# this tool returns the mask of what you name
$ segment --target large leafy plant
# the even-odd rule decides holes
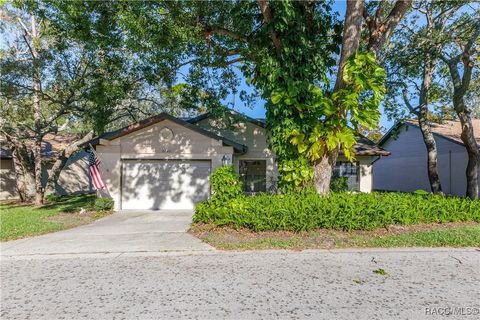
[[[368,51],[352,56],[347,62],[344,69],[343,76],[345,87],[330,96],[324,96],[318,87],[314,87],[310,90],[315,97],[312,101],[311,109],[317,111],[319,119],[316,125],[306,130],[296,129],[292,130],[289,141],[297,147],[298,152],[311,161],[315,161],[321,158],[327,151],[342,147],[345,156],[350,160],[354,160],[353,147],[356,141],[355,135],[360,126],[371,130],[377,126],[380,116],[378,108],[385,94],[385,81],[386,75],[384,69],[377,65],[374,55]],[[278,93],[272,100],[275,102],[280,101]],[[285,100],[291,100],[288,96]]]
[[[212,189],[212,199],[220,202],[227,201],[242,195],[243,193],[243,186],[238,174],[235,170],[233,166],[221,166],[216,169],[210,176],[210,181]]]

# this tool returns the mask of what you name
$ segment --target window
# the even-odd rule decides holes
[[[239,160],[239,171],[241,179],[244,184],[244,192],[249,193],[266,192],[266,160]]]
[[[359,174],[358,176],[359,169],[359,165],[357,161],[353,163],[345,161],[337,161],[334,168],[333,173],[333,177],[347,177],[348,189],[351,190],[359,190]]]

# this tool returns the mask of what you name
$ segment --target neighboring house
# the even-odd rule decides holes
[[[88,176],[88,164],[86,160],[86,153],[83,151],[76,154],[69,159],[61,173],[58,183],[55,189],[56,194],[61,195],[80,193],[95,192]],[[1,143],[0,156],[0,200],[11,199],[18,199],[18,188],[21,184],[17,182],[12,154],[8,144],[5,139],[0,139]],[[42,146],[42,159],[44,163],[43,182],[45,186],[49,170],[53,167],[54,160],[57,154],[66,147],[77,140],[77,136],[70,134],[60,134],[56,135],[50,134],[46,134]],[[27,193],[34,194],[33,186],[29,186]]]
[[[10,151],[7,149],[1,148],[0,151],[0,200],[10,199],[14,199],[18,198],[16,179],[15,174],[12,157]]]
[[[427,169],[427,152],[419,126],[415,119],[395,124],[378,143],[381,147],[390,152],[391,156],[375,162],[373,166],[374,171],[373,188],[377,190],[412,192],[419,189],[431,192]],[[438,157],[438,170],[442,186],[443,192],[454,195],[465,196],[466,192],[466,168],[468,160],[467,153],[460,137],[461,133],[461,126],[459,121],[445,121],[441,124],[435,123],[431,124],[432,129],[437,146]],[[473,123],[476,140],[480,145],[480,119],[474,119]]]
[[[245,183],[245,193],[266,192],[272,189],[277,179],[277,170],[274,155],[267,145],[264,122],[240,115],[232,111],[224,120],[215,119],[207,114],[185,121],[163,113],[127,127],[100,136],[91,141],[102,163],[100,169],[108,187],[105,191],[115,200],[115,209],[192,209],[196,202],[206,199],[210,194],[209,176],[212,171],[223,164],[233,164],[240,174]],[[367,192],[372,190],[372,162],[380,156],[390,154],[365,138],[360,138],[359,143],[355,146],[357,162],[353,163],[347,162],[341,154],[335,170],[339,175],[348,177],[351,189]]]
[[[231,111],[220,120],[207,114],[191,119],[183,120],[164,113],[149,118],[121,129],[104,134],[86,143],[85,147],[93,145],[101,162],[100,170],[108,188],[102,191],[102,195],[111,196],[114,200],[116,210],[125,209],[192,209],[196,203],[205,199],[210,195],[209,176],[214,169],[224,164],[233,164],[244,182],[244,192],[249,193],[266,192],[275,190],[278,173],[274,154],[268,147],[264,122]],[[387,152],[366,138],[360,136],[358,142],[355,146],[356,162],[351,163],[346,160],[341,151],[335,170],[336,175],[347,177],[350,189],[366,192],[372,191],[372,162],[380,156],[388,156]],[[88,177],[87,164],[84,151],[69,161],[57,188],[57,193],[62,194],[73,192],[92,192],[92,187]],[[2,173],[2,178],[12,174],[12,169],[4,169],[6,173]],[[13,192],[11,185],[2,185],[2,190],[7,189]],[[10,168],[14,165],[5,163]]]

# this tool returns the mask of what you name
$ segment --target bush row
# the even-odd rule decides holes
[[[103,197],[97,198],[92,194],[90,195],[85,194],[81,195],[67,195],[63,196],[55,195],[47,195],[46,198],[47,201],[53,203],[60,203],[68,201],[72,199],[72,198],[76,198],[80,199],[84,196],[86,200],[84,204],[85,209],[92,211],[109,211],[113,209],[114,205],[114,200],[109,197]],[[74,211],[78,208],[74,207],[73,206],[72,211]]]
[[[384,193],[377,192],[371,193],[353,193],[343,192],[333,193],[328,197],[320,197],[314,192],[273,195],[240,196],[221,203],[212,199],[207,200],[197,205],[194,219],[194,223],[212,223],[219,226],[227,225],[238,228],[243,227],[258,231],[273,231],[277,230],[300,231],[322,228],[327,228],[349,230],[369,230],[382,227],[387,227],[394,224],[407,225],[422,223],[438,223],[472,221],[480,222],[480,201],[456,197],[447,197],[430,194]]]

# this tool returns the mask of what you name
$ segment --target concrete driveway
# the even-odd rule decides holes
[[[2,256],[48,255],[65,254],[116,253],[149,252],[184,251],[198,251],[213,250],[213,248],[187,233],[193,212],[186,210],[143,211],[121,211],[101,219],[91,224],[41,236],[1,243],[0,250]]]

